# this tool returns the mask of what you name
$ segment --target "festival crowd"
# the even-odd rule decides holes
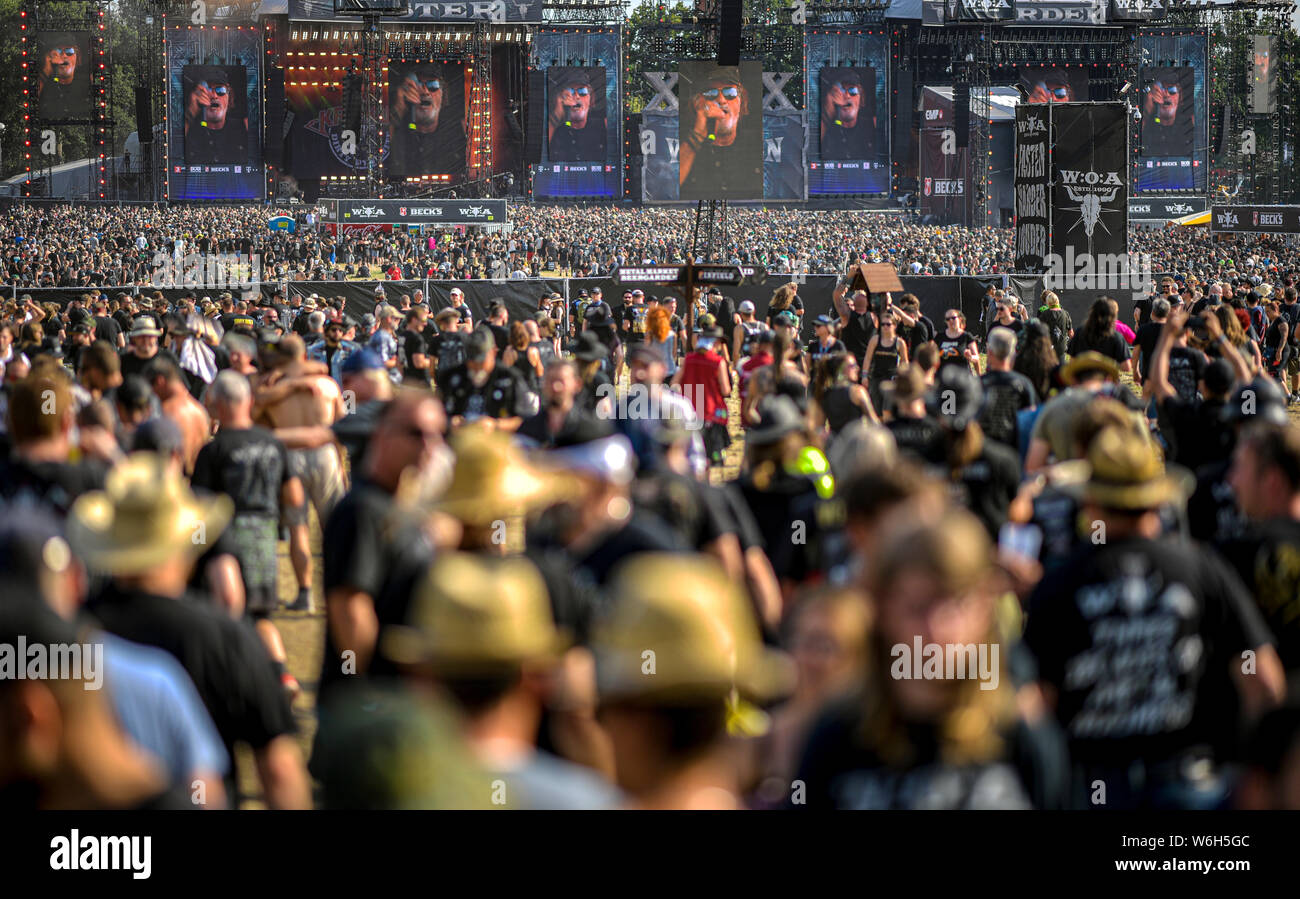
[[[474,279],[610,275],[619,265],[684,263],[693,245],[695,209],[520,205],[511,208],[509,232],[479,233],[458,229],[384,232],[377,226],[333,235],[328,207],[290,207],[302,221],[293,232],[268,230],[266,209],[254,206],[130,207],[17,206],[0,223],[0,245],[8,248],[0,288],[75,287],[182,287],[183,269],[159,264],[165,259],[182,260],[188,254],[235,254],[257,259],[261,281]],[[712,261],[763,266],[770,274],[842,274],[856,262],[890,262],[906,275],[977,275],[1014,273],[1011,230],[922,225],[905,215],[737,207],[727,210]],[[1200,278],[1265,275],[1296,262],[1296,252],[1281,238],[1243,236],[1211,240],[1203,228],[1131,229],[1130,250],[1150,255],[1153,273],[1181,271]]]
[[[0,305],[0,805],[81,808],[883,808],[1300,809],[1300,433],[1289,412],[1300,399],[1298,265],[1270,242],[1213,244],[1177,232],[1139,235],[1170,272],[1125,315],[1103,295],[1075,322],[1052,291],[1028,297],[991,285],[975,322],[953,308],[931,321],[914,295],[859,291],[850,263],[860,258],[987,271],[1007,263],[1006,235],[857,220],[855,213],[734,212],[737,256],[841,273],[827,314],[806,319],[800,284],[782,283],[762,309],[712,288],[698,297],[584,292],[571,301],[540,288],[530,315],[377,287],[374,312],[355,318],[337,296],[186,296],[106,291],[175,239],[265,253],[291,269],[436,260],[405,236],[273,235],[244,210],[19,210],[0,227],[18,297]],[[478,258],[536,240],[575,267],[610,265],[610,257],[678,258],[689,234],[686,212],[534,208],[519,211],[512,234],[469,239]],[[102,652],[103,668],[15,677],[17,645]],[[48,282],[89,288],[64,307],[32,301],[20,287]],[[308,625],[317,643],[312,671],[285,638]]]

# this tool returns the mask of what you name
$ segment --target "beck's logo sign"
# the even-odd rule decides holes
[[[1259,213],[1255,213],[1256,225],[1276,227],[1280,227],[1284,224],[1282,213]]]

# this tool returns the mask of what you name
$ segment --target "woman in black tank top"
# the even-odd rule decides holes
[[[845,426],[864,417],[874,421],[879,420],[866,390],[858,381],[860,372],[855,358],[850,353],[836,353],[825,357],[818,365],[814,381],[812,418],[815,430],[828,430],[830,438],[834,438]]]
[[[501,363],[516,370],[520,374],[528,388],[534,392],[539,390],[543,369],[539,351],[530,340],[530,336],[523,323],[518,321],[511,324],[510,343],[501,355]]]
[[[883,405],[882,385],[893,380],[900,366],[909,363],[907,344],[897,337],[896,319],[889,311],[881,313],[879,324],[879,332],[871,339],[866,352],[867,385],[871,401],[875,409],[881,409]]]

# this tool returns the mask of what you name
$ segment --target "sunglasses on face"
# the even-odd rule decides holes
[[[437,91],[441,90],[441,83],[439,79],[429,79],[422,82],[423,86],[430,91]]]
[[[51,48],[49,52],[52,54],[60,54],[66,56],[75,56],[77,53],[77,47],[69,47],[63,48],[57,47],[55,48]]]
[[[207,82],[202,82],[199,86],[208,89],[218,96],[226,96],[229,92],[229,86],[223,85],[210,86]]]
[[[857,97],[861,91],[860,87],[856,85],[845,86],[837,82],[832,87],[833,90],[838,90],[849,96]]]
[[[1178,85],[1165,86],[1162,82],[1154,82],[1148,90],[1162,89],[1167,93],[1175,96],[1179,94],[1179,89]]]
[[[721,96],[729,100],[733,100],[739,97],[739,88],[733,86],[722,88],[709,88],[701,91],[700,95],[706,99],[711,100],[716,100]]]
[[[586,97],[590,95],[590,89],[584,86],[583,87],[569,88],[568,87],[567,92],[580,97]]]
[[[944,318],[947,321],[957,321],[960,319],[956,316],[948,316]]]

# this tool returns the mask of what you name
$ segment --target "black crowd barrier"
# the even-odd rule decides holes
[[[271,295],[283,288],[291,296],[316,294],[324,298],[344,297],[348,313],[355,317],[372,312],[381,299],[395,300],[420,288],[434,310],[450,305],[450,290],[460,288],[477,320],[482,320],[491,302],[502,301],[513,319],[535,313],[541,295],[556,291],[572,301],[583,290],[599,286],[617,318],[624,290],[639,288],[649,295],[663,296],[677,291],[671,286],[643,283],[623,283],[609,277],[453,281],[310,281],[264,282],[244,295]],[[1014,288],[1032,314],[1037,310],[1043,285],[1042,275],[993,275],[977,276],[900,276],[904,291],[917,295],[923,313],[940,326],[946,311],[952,308],[962,309],[971,331],[979,335],[983,298],[989,285]],[[824,313],[834,317],[832,294],[837,278],[831,275],[794,276],[805,311],[805,338],[810,338],[814,317]],[[1062,307],[1069,312],[1077,327],[1082,324],[1093,301],[1104,293],[1115,297],[1120,307],[1119,320],[1131,324],[1133,297],[1129,291],[1058,289]],[[763,280],[725,289],[725,293],[739,304],[743,299],[754,302],[760,319],[764,316],[774,292],[791,276],[769,275]],[[38,303],[51,302],[61,306],[85,293],[85,289],[65,288],[12,289],[14,297],[29,293]],[[172,301],[189,294],[215,296],[223,291],[216,289],[161,288],[162,295]],[[153,293],[149,287],[103,287],[111,297],[121,293]],[[382,298],[374,292],[378,284],[385,288]]]

